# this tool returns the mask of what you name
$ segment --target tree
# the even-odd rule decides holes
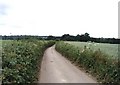
[[[55,40],[55,37],[51,35],[50,34],[47,38],[47,40]]]

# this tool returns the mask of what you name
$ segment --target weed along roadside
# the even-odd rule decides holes
[[[60,41],[61,42],[57,42],[56,45],[55,49],[64,56],[73,62],[76,63],[85,69],[91,74],[99,81],[97,82],[108,83],[118,83],[120,79],[119,73],[118,62],[119,64],[118,60],[116,60],[108,58],[109,56],[103,53],[98,49],[99,50],[93,51],[92,49],[84,47],[84,50],[80,51],[80,49],[71,44]]]
[[[55,42],[53,41],[42,41],[34,39],[31,40],[8,40],[2,41],[2,70],[3,68],[2,73],[2,82],[3,84],[16,83],[32,83],[36,81],[37,81],[37,75],[40,67],[37,66],[41,63],[42,57],[44,53],[45,49],[55,44]]]

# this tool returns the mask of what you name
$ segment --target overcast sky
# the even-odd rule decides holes
[[[87,32],[93,37],[109,37],[114,38],[112,37],[118,38],[118,1],[120,1],[120,0],[0,0],[0,35],[50,35],[59,36],[65,34],[77,35],[78,34],[83,34],[86,32]]]

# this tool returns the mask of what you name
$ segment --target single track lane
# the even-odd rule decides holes
[[[73,64],[72,65],[70,61],[65,58],[59,53],[55,50],[55,45],[49,48],[45,51],[41,65],[41,67],[39,79],[38,83],[97,83],[96,80],[95,80],[87,74],[79,69],[75,66]]]

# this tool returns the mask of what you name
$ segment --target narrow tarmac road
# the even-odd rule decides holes
[[[44,54],[41,66],[40,74],[38,83],[97,83],[93,78],[89,76],[84,72],[80,70],[75,66],[73,64],[72,65],[70,61],[65,58],[59,53],[55,50],[55,45],[51,47],[46,50]]]

